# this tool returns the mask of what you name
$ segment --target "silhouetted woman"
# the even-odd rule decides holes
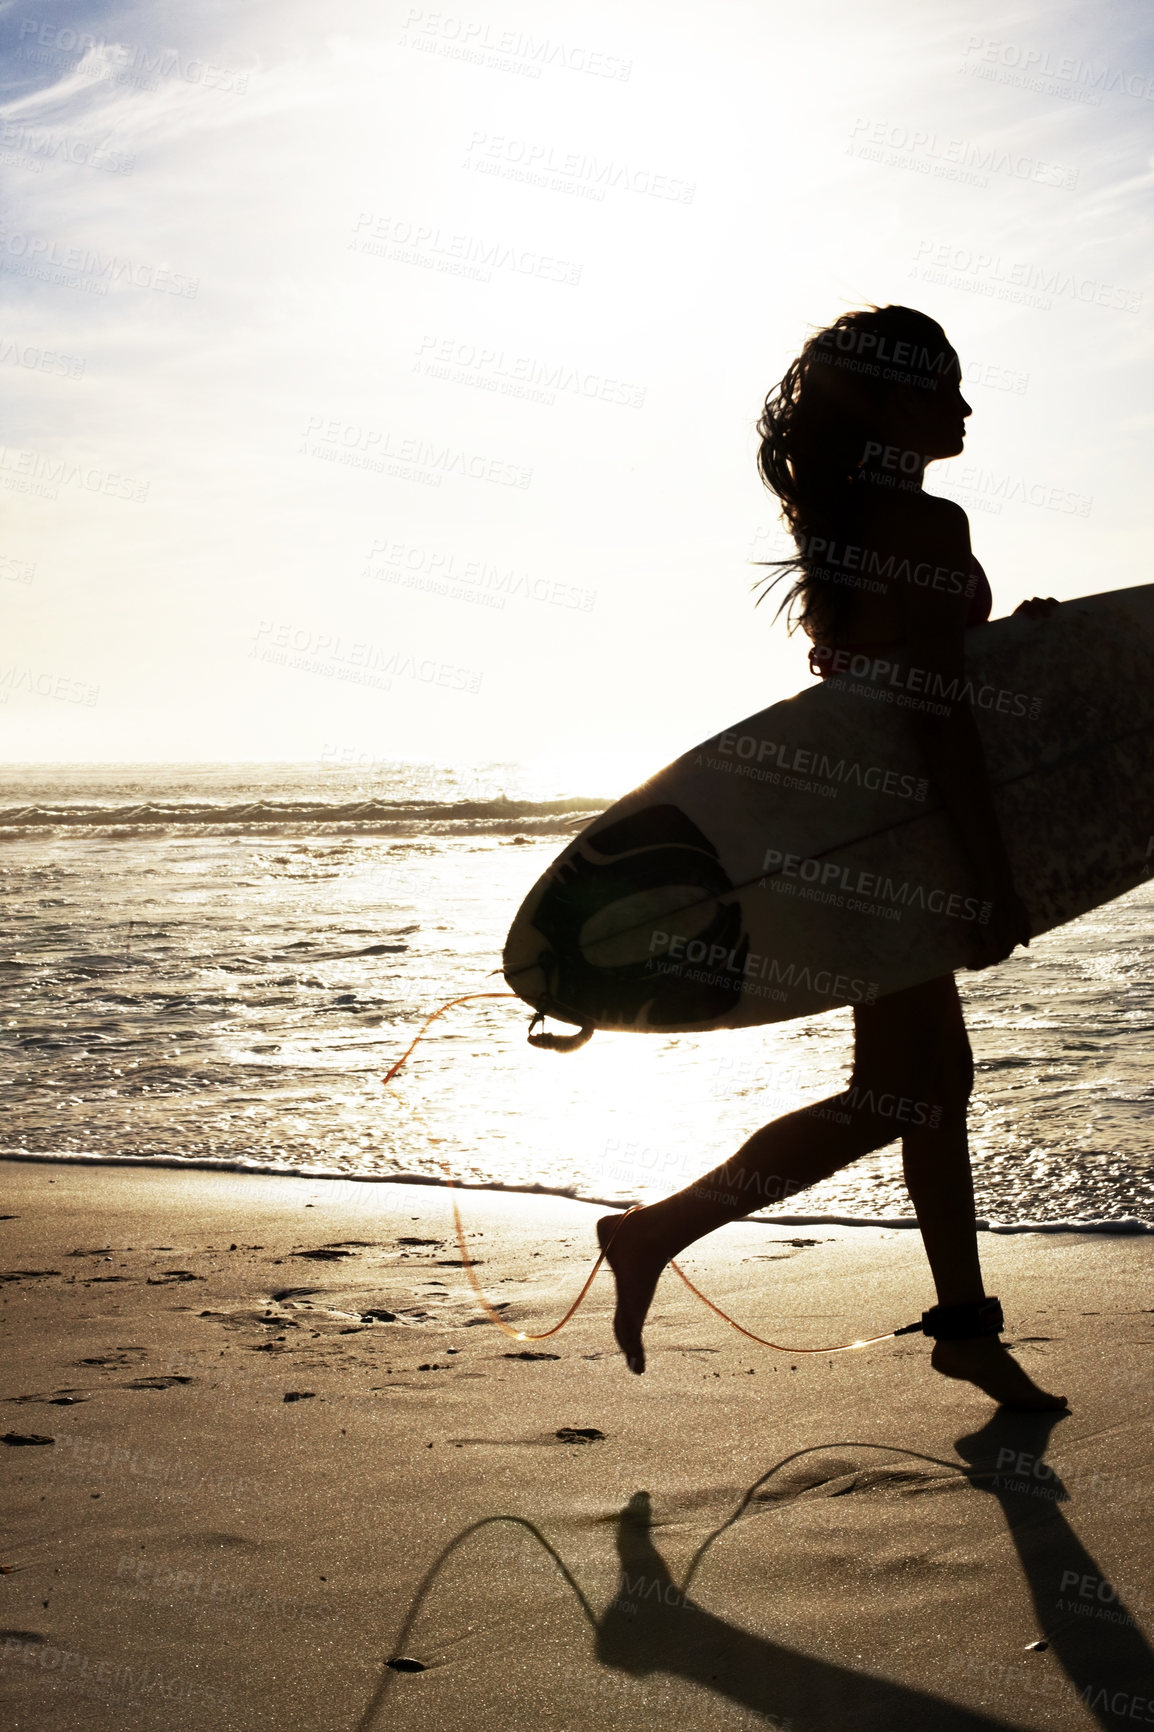
[[[961,453],[969,407],[962,396],[957,356],[938,323],[911,309],[893,306],[847,313],[808,341],[764,406],[758,464],[764,483],[778,496],[798,554],[781,565],[796,578],[785,599],[798,601],[814,674],[835,674],[848,664],[839,651],[899,650],[911,663],[961,690],[965,631],[989,620],[991,590],[971,551],[967,516],[955,503],[922,491],[926,464]],[[941,1109],[937,1126],[907,1124],[902,1132],[903,1171],[936,1285],[934,1370],[972,1382],[998,1401],[1016,1407],[1062,1408],[1066,1399],[1040,1390],[999,1342],[1000,1307],[985,1295],[979,1262],[966,1119],[974,1068],[954,977],[951,973],[854,1008],[854,1067],[846,1092],[784,1116],[757,1131],[732,1159],[666,1200],[597,1224],[607,1255],[618,1285],[614,1332],[632,1371],[644,1371],[642,1328],[661,1270],[688,1244],[756,1207],[731,1184],[734,1165],[783,1197],[808,1187],[895,1139],[894,1121],[872,1109],[886,1091],[930,1102]],[[974,926],[972,969],[994,965],[1030,939],[1029,917],[1014,888],[973,714],[964,696],[937,713],[911,710],[935,790],[971,863],[979,894],[993,905],[988,926]],[[946,572],[940,586],[898,575],[862,577],[838,548],[868,549],[871,573]],[[1057,604],[1037,597],[1016,610],[1042,615]]]

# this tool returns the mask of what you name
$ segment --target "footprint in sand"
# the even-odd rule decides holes
[[[51,1394],[32,1393],[5,1398],[9,1401],[16,1403],[41,1403],[57,1405],[75,1405],[91,1399],[85,1392],[70,1389],[59,1389]]]

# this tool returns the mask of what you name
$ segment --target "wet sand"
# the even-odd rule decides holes
[[[776,1355],[742,1340],[666,1275],[647,1332],[650,1371],[628,1374],[608,1332],[612,1282],[603,1273],[574,1324],[548,1342],[516,1344],[483,1318],[463,1277],[445,1190],[163,1170],[2,1164],[3,1450],[6,1501],[0,1687],[7,1723],[22,1730],[368,1732],[370,1728],[659,1728],[1052,1729],[1154,1725],[1154,1537],[1149,1520],[1154,1394],[1149,1238],[983,1234],[987,1286],[1003,1298],[1009,1340],[1036,1379],[1069,1395],[1074,1411],[1062,1419],[1001,1413],[980,1393],[934,1376],[921,1335],[836,1357]],[[754,1330],[796,1345],[838,1343],[912,1321],[933,1299],[918,1237],[910,1232],[740,1223],[703,1242],[682,1260],[702,1288]],[[551,1198],[461,1193],[480,1277],[519,1329],[547,1328],[576,1292],[593,1258],[595,1207]]]

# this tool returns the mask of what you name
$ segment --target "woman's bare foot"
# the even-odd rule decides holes
[[[943,1375],[973,1383],[1001,1405],[1020,1410],[1067,1410],[1066,1396],[1049,1394],[1037,1386],[996,1337],[988,1336],[954,1340],[936,1340],[930,1357],[933,1368]]]
[[[614,1334],[631,1371],[639,1375],[645,1371],[645,1356],[642,1341],[642,1330],[659,1279],[667,1260],[647,1247],[645,1230],[640,1218],[644,1211],[640,1209],[636,1215],[607,1215],[597,1222],[597,1232],[600,1246],[615,1277],[617,1298],[614,1320]]]

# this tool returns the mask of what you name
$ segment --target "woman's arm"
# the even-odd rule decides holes
[[[933,783],[977,878],[980,896],[992,904],[989,923],[976,927],[972,967],[986,967],[1007,957],[1018,943],[1027,944],[1030,936],[1029,916],[1014,887],[1008,854],[999,824],[980,735],[967,699],[944,696],[921,710],[911,708]],[[966,598],[906,583],[901,586],[900,603],[906,620],[906,637],[911,667],[926,671],[921,688],[944,694],[961,692],[965,681],[964,642]],[[966,514],[951,502],[925,496],[921,504],[924,514],[918,553],[952,571],[968,571],[972,560]]]

